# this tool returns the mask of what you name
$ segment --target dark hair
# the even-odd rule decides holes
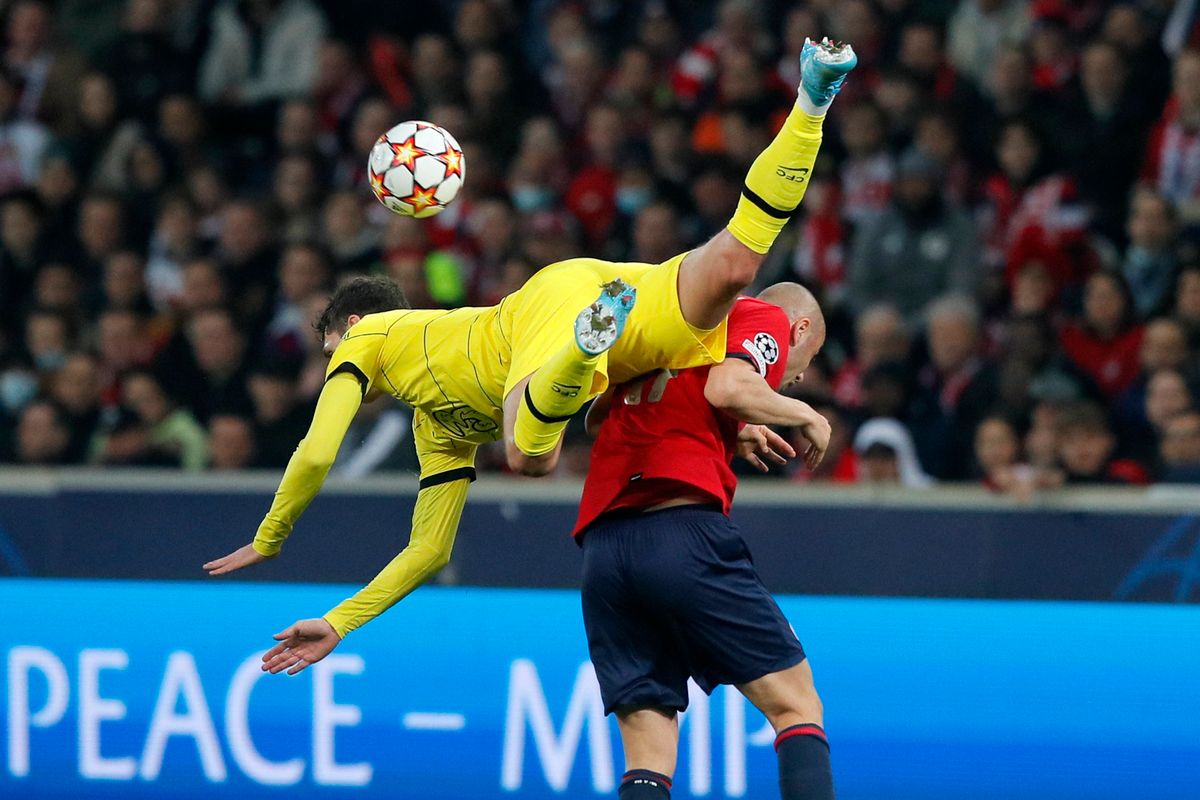
[[[360,316],[410,307],[399,285],[387,277],[356,277],[337,288],[314,326],[322,337],[331,329],[339,329],[345,326],[346,321],[351,314]]]

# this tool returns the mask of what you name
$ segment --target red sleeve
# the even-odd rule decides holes
[[[785,312],[776,306],[750,298],[738,298],[729,317],[726,357],[748,360],[766,380],[773,389],[778,389],[783,379],[789,350],[790,324]]]

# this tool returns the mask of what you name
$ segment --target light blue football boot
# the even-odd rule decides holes
[[[580,312],[575,321],[575,335],[576,343],[583,352],[593,356],[601,354],[613,346],[623,333],[627,318],[636,301],[636,289],[618,278],[602,286],[602,291],[598,299]]]
[[[814,105],[820,107],[828,104],[840,90],[847,74],[857,65],[857,57],[850,44],[834,43],[826,37],[819,43],[806,39],[800,56],[801,74],[801,88],[807,95]]]

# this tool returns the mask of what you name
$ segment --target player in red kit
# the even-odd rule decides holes
[[[801,643],[756,573],[744,541],[728,516],[737,481],[729,464],[739,449],[761,467],[763,458],[780,462],[796,453],[765,425],[798,427],[810,444],[804,456],[811,467],[819,463],[829,442],[829,423],[807,404],[777,392],[800,377],[825,340],[824,320],[815,298],[797,283],[769,286],[758,298],[739,298],[729,316],[726,360],[716,366],[658,373],[614,389],[597,400],[588,416],[589,430],[598,431],[575,532],[583,550],[582,604],[589,646],[607,713],[616,713],[626,756],[626,772],[619,793],[622,800],[669,799],[678,746],[678,713],[688,705],[687,681],[691,677],[707,693],[720,684],[733,684],[765,714],[775,730],[783,800],[828,800],[835,796],[820,703]]]

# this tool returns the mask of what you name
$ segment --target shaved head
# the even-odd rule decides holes
[[[790,337],[784,386],[802,379],[803,374],[825,341],[826,329],[824,317],[816,298],[808,289],[795,282],[781,282],[768,287],[759,294],[758,299],[782,309],[789,320],[790,328]]]
[[[807,288],[795,282],[780,282],[767,287],[758,295],[758,299],[782,308],[793,324],[805,318],[810,320],[814,333],[824,338],[825,320],[817,299]]]

